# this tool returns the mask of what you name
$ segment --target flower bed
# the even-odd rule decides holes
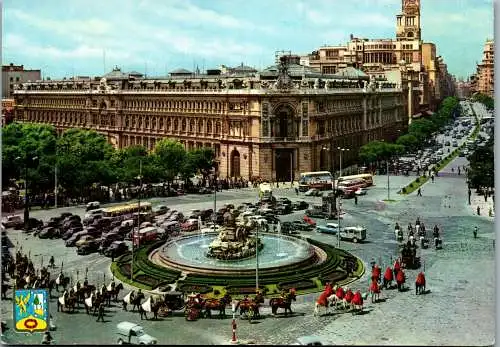
[[[141,275],[134,276],[134,280],[151,288],[157,287],[159,283],[162,283],[156,279],[144,274],[139,274]]]
[[[327,274],[325,274],[320,277],[320,282],[321,280],[322,284],[326,284],[326,282],[336,283],[341,281],[347,278],[348,274],[344,271],[334,271],[334,272]]]
[[[204,294],[209,293],[213,291],[212,287],[204,285],[181,284],[178,288],[179,288],[179,290],[185,293],[193,293],[191,292]]]
[[[124,263],[126,264],[120,264],[118,267],[119,270],[121,274],[129,278],[130,278],[131,270],[131,265],[128,263]]]
[[[229,294],[234,295],[256,294],[256,287],[254,286],[251,286],[247,287],[227,287],[226,290]],[[262,287],[259,289],[263,290],[264,293],[267,292],[267,288],[264,287],[263,289]]]
[[[310,280],[303,280],[299,281],[283,282],[278,284],[278,289],[283,290],[283,289],[288,291],[292,288],[294,288],[297,290],[302,290],[306,289],[315,288],[317,287],[317,285],[314,281]]]

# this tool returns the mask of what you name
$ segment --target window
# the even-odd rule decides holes
[[[12,77],[10,77],[10,82],[13,82],[14,80],[14,78]]]
[[[20,80],[20,78],[18,77],[16,77],[16,82],[19,82]]]
[[[213,121],[209,120],[207,122],[207,133],[210,134],[212,133],[212,122]]]
[[[305,137],[309,136],[308,125],[308,120],[304,119],[302,121],[302,136]]]
[[[302,116],[303,118],[307,118],[308,116],[308,104],[307,102],[303,102],[302,105]]]
[[[181,131],[185,132],[186,130],[186,119],[182,119],[181,126]]]

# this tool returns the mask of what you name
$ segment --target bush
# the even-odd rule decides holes
[[[151,288],[157,287],[160,282],[156,279],[149,276],[147,275],[141,274],[134,277],[134,280]]]
[[[216,288],[213,292],[215,296],[216,294],[216,296],[220,295],[220,291],[217,289]]]
[[[407,190],[406,187],[403,187],[402,189],[402,193],[405,194],[406,194]]]
[[[287,290],[294,288],[297,290],[301,290],[313,288],[316,288],[317,286],[315,282],[311,280],[303,280],[299,281],[287,282],[279,283],[277,288]]]
[[[415,181],[417,183],[419,183],[420,182],[420,178],[418,176]]]

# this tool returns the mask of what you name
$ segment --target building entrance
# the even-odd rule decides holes
[[[277,149],[275,152],[275,164],[276,178],[278,182],[290,182],[294,180],[293,165],[293,149]]]

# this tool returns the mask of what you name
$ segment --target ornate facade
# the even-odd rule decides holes
[[[494,41],[489,39],[486,42],[484,46],[483,54],[481,63],[477,63],[477,69],[475,77],[474,92],[478,92],[489,96],[494,98]]]
[[[93,129],[105,135],[114,146],[119,147],[142,144],[151,150],[162,137],[180,141],[187,148],[213,147],[217,156],[219,177],[261,177],[267,179],[296,180],[301,172],[338,168],[336,148],[340,146],[352,149],[343,159],[343,165],[356,162],[359,147],[372,140],[394,137],[409,124],[401,86],[377,83],[360,71],[351,67],[335,75],[324,75],[299,64],[299,56],[282,56],[279,64],[256,73],[226,76],[218,74],[216,70],[209,70],[210,74],[197,74],[187,73],[160,79],[143,78],[122,73],[118,68],[103,78],[75,80],[46,81],[19,84],[15,92],[16,104],[16,119],[20,121],[52,124],[60,131],[71,128]]]

